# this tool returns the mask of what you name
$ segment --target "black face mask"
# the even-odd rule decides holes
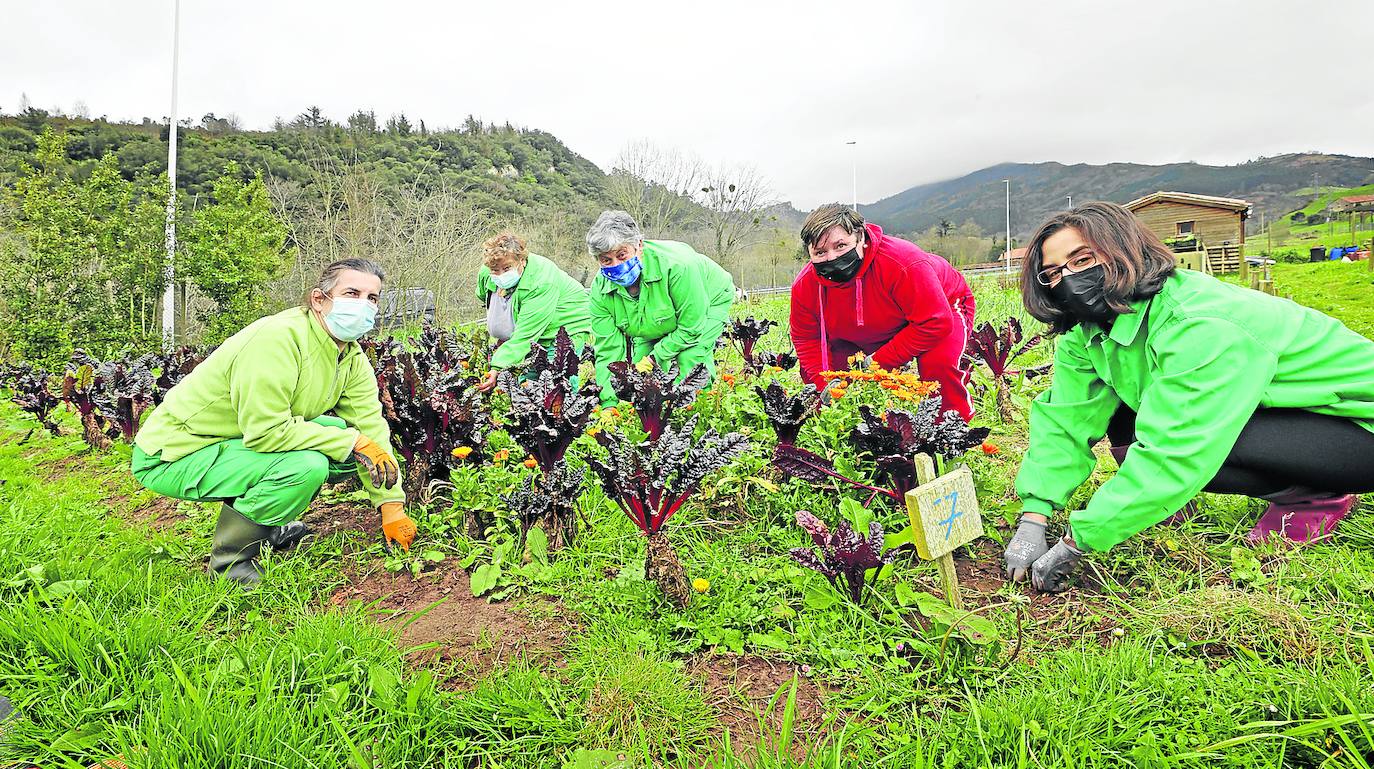
[[[857,273],[862,263],[862,257],[859,253],[857,245],[848,251],[830,260],[823,262],[813,263],[813,267],[820,276],[834,282],[843,283],[852,279]]]
[[[1061,280],[1049,290],[1051,295],[1068,314],[1080,322],[1093,322],[1104,328],[1108,327],[1117,314],[1107,303],[1104,286],[1105,270],[1099,265],[1078,273],[1061,273]]]

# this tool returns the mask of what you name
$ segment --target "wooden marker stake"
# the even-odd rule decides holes
[[[953,608],[962,609],[963,605],[952,555],[953,551],[983,535],[984,529],[971,471],[965,466],[938,477],[931,456],[918,453],[915,458],[918,486],[906,493],[907,509],[912,526],[913,542],[921,559],[937,561],[947,600]]]

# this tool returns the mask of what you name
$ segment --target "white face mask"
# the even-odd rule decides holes
[[[495,285],[502,289],[510,289],[517,285],[522,275],[519,270],[512,268],[500,274],[491,274],[491,279]]]
[[[377,306],[361,298],[332,298],[332,305],[330,311],[324,315],[325,324],[334,337],[342,341],[356,341],[374,328],[378,310]]]

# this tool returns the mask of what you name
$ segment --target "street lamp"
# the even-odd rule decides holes
[[[164,350],[170,352],[175,345],[175,313],[174,264],[176,245],[175,227],[177,183],[177,103],[179,48],[179,16],[180,0],[174,0],[173,50],[172,55],[172,87],[169,123],[168,173],[169,179],[169,196],[167,201],[165,229],[166,249],[165,280],[166,285],[163,297],[163,316],[162,329]]]
[[[851,151],[852,171],[852,191],[853,209],[858,212],[857,193],[857,141],[848,141],[844,144],[855,148]]]
[[[1004,183],[1006,186],[1006,237],[1005,251],[1006,269],[1007,274],[1011,273],[1012,262],[1011,255],[1010,205],[1010,179],[1005,179]]]

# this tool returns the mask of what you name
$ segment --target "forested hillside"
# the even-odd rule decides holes
[[[595,165],[568,149],[555,137],[543,131],[483,123],[471,117],[460,129],[433,130],[400,116],[379,124],[374,113],[358,111],[341,126],[308,109],[296,120],[270,131],[236,130],[233,121],[210,114],[180,130],[178,187],[193,196],[207,194],[230,160],[236,163],[248,179],[255,173],[305,186],[345,164],[366,172],[385,188],[412,188],[417,191],[462,190],[472,203],[498,214],[515,215],[543,205],[582,206],[601,197],[603,174]],[[127,179],[164,173],[167,166],[167,126],[145,118],[142,123],[124,123],[56,116],[32,108],[17,116],[0,116],[0,184],[11,187],[23,162],[33,160],[38,137],[46,126],[68,135],[67,156],[76,164],[78,176],[89,172],[104,154],[114,153],[119,171]]]

